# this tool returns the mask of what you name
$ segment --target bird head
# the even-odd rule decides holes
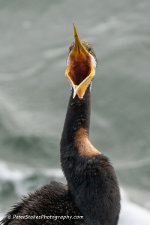
[[[67,79],[69,80],[73,88],[74,94],[73,92],[73,97],[74,99],[77,94],[79,98],[83,98],[87,88],[90,84],[95,75],[95,71],[96,65],[97,60],[94,51],[89,43],[84,41],[80,41],[75,25],[73,23],[74,33],[74,41],[71,45],[69,49],[69,53],[67,67],[65,74]]]

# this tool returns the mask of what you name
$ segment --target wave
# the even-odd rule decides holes
[[[131,225],[129,224],[138,225],[149,225],[150,223],[150,212],[144,208],[134,203],[129,200],[125,191],[121,190],[122,203],[121,206],[121,212],[120,216],[119,223],[118,225]]]
[[[64,178],[62,171],[58,168],[43,168],[38,170],[34,168],[19,167],[19,166],[14,168],[14,166],[10,164],[9,166],[5,161],[0,161],[0,182],[5,182],[10,181],[14,183],[17,187],[17,191],[19,191],[21,195],[22,194],[26,193],[27,191],[24,186],[21,182],[25,179],[27,179],[36,174],[39,174],[43,176],[54,177],[54,179],[57,179]],[[132,224],[137,225],[149,225],[150,223],[150,212],[144,208],[134,203],[129,200],[125,191],[121,189],[121,196],[122,198],[120,219],[119,220],[119,224],[117,225],[128,225]],[[3,216],[3,214],[0,214],[0,220]],[[22,191],[18,190],[22,189]]]
[[[44,184],[48,183],[52,180],[64,180],[64,177],[62,171],[58,168],[35,168],[18,166],[11,164],[9,164],[9,165],[2,161],[0,161],[0,185],[1,183],[0,195],[3,196],[5,195],[5,188],[9,189],[10,195],[14,196],[14,194],[20,198],[20,196],[25,195],[30,192],[34,191],[37,187],[38,188]]]
[[[0,181],[11,181],[13,182],[20,181],[29,177],[32,175],[37,174],[43,175],[51,177],[62,178],[64,177],[62,172],[61,169],[57,168],[42,168],[38,169],[33,168],[19,167],[19,166],[15,168],[14,167],[13,165],[9,165],[2,161],[0,161]]]
[[[150,162],[150,158],[145,158],[143,159],[138,160],[134,161],[124,162],[120,162],[116,164],[116,169],[121,170],[121,169],[124,170],[139,168],[147,166],[149,166]]]
[[[91,34],[103,33],[107,32],[112,29],[116,28],[117,29],[121,28],[123,26],[123,22],[121,21],[116,17],[110,17],[112,18],[108,18],[110,19],[104,22],[98,23],[97,26],[96,24],[94,28],[92,28],[92,30],[89,31],[93,33]]]

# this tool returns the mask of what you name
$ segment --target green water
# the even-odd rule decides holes
[[[65,181],[60,171],[46,172],[47,169],[60,169],[59,154],[59,144],[70,91],[69,85],[64,77],[68,48],[73,39],[73,33],[72,22],[75,22],[81,39],[92,43],[99,61],[96,72],[96,76],[92,88],[92,112],[90,138],[94,145],[111,159],[118,175],[121,187],[125,190],[132,201],[150,210],[150,99],[150,28],[149,24],[150,18],[150,0],[141,0],[117,0],[113,1],[107,0],[84,0],[80,1],[66,0],[0,0],[0,205],[2,213],[8,210],[11,204],[17,201],[22,195],[39,187],[53,179]]]

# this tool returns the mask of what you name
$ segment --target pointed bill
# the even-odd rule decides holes
[[[76,95],[77,94],[79,98],[83,98],[85,92],[88,86],[93,78],[95,74],[95,69],[93,63],[93,58],[87,50],[83,45],[79,38],[75,25],[73,23],[74,33],[74,38],[75,40],[73,48],[70,53],[68,61],[68,66],[65,73],[67,78],[70,82],[74,90],[73,99]]]

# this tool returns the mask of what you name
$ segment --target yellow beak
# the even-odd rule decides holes
[[[74,37],[75,41],[74,46],[71,52],[70,53],[68,61],[68,66],[66,70],[65,74],[67,78],[70,82],[74,90],[73,99],[76,95],[77,94],[79,98],[83,98],[84,95],[87,88],[89,84],[93,78],[95,74],[95,69],[93,65],[92,58],[92,57],[85,47],[84,47],[79,38],[75,25],[73,23],[74,33]]]

